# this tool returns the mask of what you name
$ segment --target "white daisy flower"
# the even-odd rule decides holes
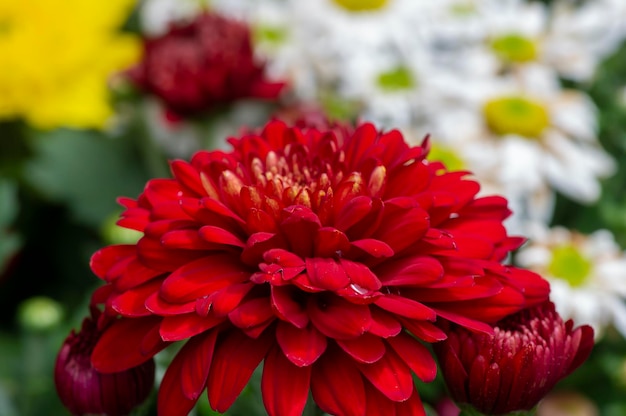
[[[516,254],[515,259],[518,264],[537,272],[551,282],[551,297],[563,318],[572,318],[578,324],[589,324],[595,329],[596,340],[600,338],[609,325],[613,325],[626,338],[626,253],[619,247],[610,231],[606,230],[599,230],[589,235],[585,235],[559,227],[548,229],[543,225],[535,224],[531,231],[529,243]]]
[[[531,63],[544,65],[556,71],[560,76],[578,81],[585,81],[592,77],[600,59],[610,53],[624,37],[626,3],[619,0],[602,0],[587,2],[576,6],[574,1],[558,1],[551,7],[539,2],[530,2],[519,0],[484,1],[476,0],[445,0],[437,3],[428,35],[432,44],[439,49],[440,59],[447,59],[453,64],[478,73],[495,74]]]
[[[472,143],[472,151],[466,155],[469,161],[469,168],[480,178],[494,178],[506,188],[513,188],[515,192],[531,194],[547,185],[577,201],[591,203],[599,197],[601,190],[599,179],[615,172],[615,162],[598,144],[596,134],[596,119],[595,108],[589,97],[578,91],[562,89],[550,70],[537,66],[529,66],[511,76],[498,78],[488,77],[460,80],[457,89],[457,103],[440,112],[433,120],[433,133],[450,146],[468,147],[460,144],[468,141]]]
[[[599,0],[580,2],[570,0],[556,2],[553,11],[548,35],[544,43],[545,54],[560,73],[569,78],[580,81],[588,80],[592,77],[599,61],[615,51],[619,44],[626,38],[626,3],[622,0]]]
[[[315,82],[317,97],[310,97],[297,90],[297,95],[315,99],[326,94],[333,94],[339,99],[360,104],[362,119],[374,122],[383,128],[392,126],[402,128],[420,123],[426,111],[435,106],[434,101],[440,96],[436,92],[438,84],[443,84],[447,73],[440,68],[433,68],[430,55],[426,53],[425,44],[420,32],[426,16],[422,11],[425,3],[412,0],[374,0],[362,1],[340,0],[322,0],[311,2],[291,0],[293,27],[296,41],[300,44],[302,65],[311,70],[311,77]]]

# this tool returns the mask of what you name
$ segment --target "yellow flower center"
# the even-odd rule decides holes
[[[388,0],[333,0],[336,4],[345,9],[352,12],[357,12],[377,10],[382,9],[388,2]]]
[[[532,40],[517,34],[508,34],[494,39],[491,44],[491,46],[498,56],[504,61],[516,63],[522,63],[532,61],[537,58],[537,46]]]
[[[288,32],[285,28],[278,26],[262,25],[255,27],[253,33],[254,39],[257,43],[261,43],[273,45],[278,45],[282,44],[286,40],[288,36]]]
[[[545,106],[540,102],[523,97],[513,96],[507,96],[490,100],[484,105],[483,110],[486,123],[489,128],[495,133],[499,135],[514,134],[530,138],[536,138],[540,136],[544,129],[548,127],[550,122],[548,112]]]
[[[443,163],[449,171],[456,171],[465,169],[465,164],[462,158],[450,147],[432,144],[429,154],[428,159],[434,161],[439,161]]]
[[[378,85],[384,90],[391,91],[398,91],[412,88],[415,84],[413,75],[409,69],[403,66],[399,66],[389,71],[385,72],[379,74],[377,80]]]
[[[450,6],[450,10],[453,15],[461,17],[466,16],[470,16],[476,13],[476,5],[468,1],[464,2],[460,1]]]
[[[568,281],[570,285],[574,287],[581,286],[589,276],[592,268],[592,262],[586,258],[577,248],[571,245],[565,245],[554,248],[552,252],[552,258],[547,271],[553,276]]]

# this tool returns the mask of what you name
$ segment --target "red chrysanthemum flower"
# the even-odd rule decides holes
[[[65,407],[74,415],[97,414],[105,414],[110,416],[127,415],[134,408],[143,402],[153,389],[155,376],[155,367],[154,360],[150,359],[136,366],[111,374],[103,374],[94,369],[91,362],[91,354],[102,332],[98,325],[101,312],[92,307],[91,317],[85,318],[80,331],[76,334],[73,330],[63,344],[57,357],[54,376],[58,395]],[[106,319],[99,322],[106,327]]]
[[[530,410],[562,379],[579,367],[588,357],[594,344],[593,329],[587,325],[573,329],[573,320],[564,322],[555,310],[554,304],[548,301],[542,304],[522,311],[506,318],[496,324],[493,334],[476,333],[460,327],[453,327],[448,333],[448,339],[435,346],[444,377],[454,400],[461,404],[465,403],[484,413],[491,415],[501,415],[516,411]]]
[[[547,300],[549,284],[535,273],[500,264],[509,251],[521,245],[522,239],[509,237],[501,222],[510,214],[503,197],[475,198],[480,186],[463,172],[447,172],[441,164],[425,161],[428,145],[410,147],[398,131],[379,132],[370,123],[356,127],[289,128],[281,121],[271,121],[261,133],[230,140],[233,151],[199,151],[190,162],[175,161],[170,165],[175,178],[151,180],[137,200],[121,199],[126,208],[119,225],[145,233],[136,245],[106,246],[92,257],[92,270],[107,283],[94,295],[108,314],[121,316],[102,336],[92,355],[93,365],[102,372],[120,371],[140,364],[174,341],[188,340],[171,363],[160,386],[158,405],[160,415],[187,415],[206,386],[211,407],[222,413],[231,406],[259,364],[263,361],[262,394],[269,415],[300,415],[310,392],[318,406],[333,415],[424,414],[411,374],[430,382],[436,375],[436,362],[423,343],[446,339],[436,320],[450,321],[480,331],[492,331],[490,324],[527,306]]]
[[[144,39],[144,56],[141,62],[129,72],[130,78],[139,88],[160,98],[169,111],[180,116],[193,115],[221,104],[227,104],[242,98],[255,98],[272,99],[277,97],[285,84],[281,82],[270,82],[265,78],[264,65],[255,60],[250,30],[243,22],[232,20],[213,13],[202,13],[190,22],[174,24],[167,33],[159,37]]]

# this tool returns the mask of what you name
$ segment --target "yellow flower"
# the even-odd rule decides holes
[[[134,6],[136,0],[110,0],[106,1],[70,0],[0,0],[0,120],[21,117],[39,128],[52,128],[62,126],[81,128],[102,128],[112,112],[109,102],[108,78],[113,73],[128,67],[138,60],[140,52],[140,44],[135,36],[120,33],[119,29]]]

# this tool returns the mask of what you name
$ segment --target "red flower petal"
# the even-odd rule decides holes
[[[186,398],[193,400],[197,400],[206,386],[206,382],[211,364],[216,341],[218,333],[217,331],[210,331],[208,334],[190,339],[177,356],[184,354],[186,359],[182,364],[181,373],[182,390]]]
[[[382,241],[374,239],[363,239],[361,240],[356,240],[351,242],[351,245],[357,248],[374,257],[389,257],[393,256],[394,252],[392,248],[386,243]]]
[[[428,229],[429,225],[429,217],[428,213],[418,206],[407,208],[394,206],[388,202],[387,203],[383,220],[374,236],[374,238],[384,241],[393,249],[396,254],[418,241]]]
[[[426,416],[427,414],[420,398],[419,394],[415,388],[413,393],[409,399],[405,402],[395,403],[396,416]]]
[[[589,356],[593,348],[594,344],[594,331],[592,327],[586,325],[578,328],[575,332],[577,332],[576,336],[580,336],[580,340],[575,347],[574,345],[572,348],[576,348],[576,354],[572,361],[568,370],[565,375],[568,375],[582,364]],[[571,336],[574,338],[575,334]]]
[[[419,302],[396,295],[389,294],[376,299],[375,304],[384,310],[406,317],[418,320],[427,320],[434,321],[436,318],[436,313],[430,308]]]
[[[250,328],[261,324],[275,317],[268,298],[263,297],[249,300],[239,305],[238,307],[228,314],[230,321],[239,328]]]
[[[267,354],[273,343],[272,334],[266,334],[257,339],[250,338],[238,331],[232,331],[223,334],[224,339],[219,340],[213,356],[212,364],[210,369],[207,383],[208,397],[212,408],[221,413],[225,412],[233,403],[247,383],[255,369]]]
[[[248,213],[246,220],[246,224],[248,233],[253,234],[259,232],[275,233],[279,231],[278,226],[275,221],[273,216],[270,215],[264,211],[256,208],[251,208]]]
[[[446,333],[441,329],[435,325],[427,321],[415,321],[407,319],[402,319],[402,323],[405,328],[417,338],[430,343],[441,341],[446,339],[447,337]]]
[[[198,297],[220,289],[232,284],[240,283],[246,280],[251,275],[245,269],[230,256],[226,254],[217,254],[203,257],[197,260],[191,262],[179,268],[168,276],[164,281],[161,290],[161,295],[164,300],[176,303],[183,303],[194,300]]]
[[[311,378],[311,389],[314,400],[321,409],[330,414],[349,416],[361,416],[365,414],[366,406],[366,399],[363,380],[361,375],[351,360],[335,351],[331,351],[323,355],[313,367]]]
[[[157,220],[149,223],[145,228],[145,235],[153,239],[158,239],[164,234],[170,231],[177,230],[189,229],[193,229],[198,227],[198,223],[194,221],[187,219],[166,219],[162,220]]]
[[[472,330],[489,334],[493,333],[493,328],[489,325],[479,321],[445,310],[435,309],[436,313],[443,318]]]
[[[210,243],[214,243],[234,246],[239,247],[244,247],[245,245],[243,241],[239,237],[220,227],[212,226],[207,225],[200,228],[198,232],[200,237],[204,240]]]
[[[386,352],[385,345],[379,337],[368,333],[366,333],[357,338],[348,340],[336,340],[337,344],[347,353],[358,362],[365,363],[373,363],[379,360]]]
[[[186,313],[193,312],[195,308],[195,302],[191,302],[180,304],[172,304],[165,301],[161,298],[158,292],[155,292],[148,297],[145,302],[146,308],[152,312],[157,315],[164,316],[184,314]]]
[[[393,349],[397,354],[422,381],[427,382],[433,381],[437,373],[437,365],[432,355],[428,349],[418,341],[405,333],[402,333],[394,337],[387,338],[386,341]]]
[[[321,333],[331,338],[338,339],[349,339],[359,336],[370,328],[372,320],[369,308],[363,305],[356,305],[348,302],[336,296],[328,295],[310,296],[307,306],[307,311],[312,322]]]
[[[350,280],[346,274],[345,270],[333,259],[325,258],[307,258],[305,261],[307,272],[312,285],[321,289],[332,291],[343,288],[350,284]]]
[[[105,277],[109,274],[109,269],[119,262],[134,256],[137,250],[135,245],[113,245],[101,249],[92,255],[90,262],[90,268],[100,279],[109,280]]]
[[[463,316],[480,321],[494,323],[499,320],[524,308],[527,300],[522,293],[508,286],[504,286],[502,290],[497,294],[491,297],[461,302],[452,302],[435,304],[438,310],[446,309],[446,312]]]
[[[117,291],[125,291],[140,285],[148,281],[161,274],[161,272],[145,267],[136,257],[128,263],[124,271],[118,278],[114,280],[114,286]]]
[[[290,324],[285,322],[279,322],[276,328],[276,339],[286,357],[294,364],[299,367],[311,365],[323,354],[327,346],[327,338],[311,325],[303,329],[297,328]]]
[[[372,123],[363,123],[355,129],[354,133],[346,138],[344,149],[346,156],[345,160],[346,160],[348,164],[347,168],[349,172],[360,171],[360,165],[368,153],[372,151],[373,146],[378,137],[378,133]]]
[[[367,196],[356,196],[348,201],[348,203],[341,207],[341,210],[337,213],[337,217],[334,224],[336,228],[344,232],[345,232],[351,227],[366,217],[370,212],[373,206],[372,199]]]
[[[432,284],[438,281],[444,273],[444,269],[439,261],[431,257],[415,257],[411,256],[406,258],[393,261],[386,262],[376,269],[377,274],[385,286],[420,286],[420,290],[427,289],[428,285]]]
[[[395,402],[391,401],[377,389],[367,382],[365,383],[366,395],[366,413],[363,414],[375,415],[396,416]]]
[[[122,319],[116,321],[108,328],[104,332],[95,347],[91,358],[93,366],[99,371],[103,373],[113,373],[123,371],[141,364],[154,356],[158,352],[169,344],[161,341],[148,350],[142,352],[141,346],[144,338],[152,331],[160,325],[161,318],[148,317],[146,318]],[[121,339],[125,340],[123,344],[118,341]]]
[[[162,245],[160,239],[155,239],[144,236],[137,242],[137,255],[140,261],[149,268],[162,272],[170,272],[178,268],[202,257],[206,255],[204,250],[175,249],[166,247]]]
[[[198,231],[199,230],[173,230],[167,232],[161,236],[160,241],[163,247],[167,248],[187,250],[210,250],[219,248],[219,245],[210,243],[202,239]]]
[[[198,171],[192,167],[189,163],[175,159],[170,165],[171,170],[178,182],[184,189],[189,196],[202,196],[207,193],[202,185]]]
[[[235,284],[216,291],[211,294],[207,297],[207,310],[203,312],[207,314],[209,305],[216,316],[224,316],[228,314],[236,308],[249,292],[253,289],[254,285],[251,283],[246,282],[246,283]],[[196,305],[196,312],[200,313],[198,302]]]
[[[251,265],[258,266],[259,263],[263,261],[263,256],[268,250],[275,249],[279,247],[285,247],[286,243],[281,234],[268,233],[264,232],[259,232],[251,235],[248,239],[245,247],[241,254],[241,261],[246,264]]]
[[[407,166],[399,167],[387,175],[387,181],[385,195],[413,195],[421,193],[424,190],[430,185],[430,173],[427,167],[421,163],[413,163]],[[406,178],[412,178],[409,180]]]
[[[188,389],[194,392],[200,387],[200,392],[205,388],[205,382],[200,386],[195,384],[198,380],[194,376],[190,376],[185,372],[189,370],[189,362],[194,363],[197,359],[209,366],[213,351],[212,352],[215,335],[209,335],[204,337],[191,340],[181,349],[169,365],[161,382],[158,395],[158,416],[184,416],[188,415],[195,405],[197,397],[190,396],[183,392],[183,385],[180,381],[187,378]],[[200,364],[193,371],[196,377],[209,370]],[[206,360],[206,355],[208,355],[208,363]],[[195,388],[189,388],[194,384]]]
[[[344,259],[340,259],[339,262],[349,278],[351,282],[351,287],[356,290],[360,295],[368,292],[379,290],[382,286],[382,284],[376,275],[367,267],[363,264]]]
[[[398,320],[390,314],[379,308],[372,307],[371,309],[372,323],[369,330],[372,334],[385,338],[397,335],[402,330],[402,326]]]
[[[302,258],[284,249],[277,248],[266,251],[263,255],[263,258],[266,263],[274,263],[284,267],[296,268],[305,266],[305,263]]]
[[[245,221],[225,204],[218,200],[213,198],[203,198],[201,201],[203,207],[209,212],[216,215],[222,217],[222,221],[217,221],[222,225],[226,225],[230,224],[237,225],[245,225]],[[224,219],[229,220],[233,220],[230,222],[224,221]],[[204,223],[209,223],[211,222],[205,221],[201,221]]]
[[[185,315],[169,316],[163,318],[159,331],[161,336],[164,341],[177,341],[186,339],[215,327],[225,320],[223,317],[217,317],[213,315],[202,317],[194,313],[184,314]]]
[[[314,237],[317,231],[321,226],[320,220],[316,214],[307,207],[297,205],[293,205],[283,210],[287,217],[280,223],[280,227],[290,246],[292,252],[303,258],[310,257],[313,255]]]
[[[111,305],[114,310],[127,317],[138,317],[151,315],[151,312],[145,306],[146,298],[160,288],[161,282],[157,281],[153,281],[123,292],[119,295],[111,297]]]
[[[377,362],[370,364],[363,364],[357,363],[359,370],[377,389],[392,401],[405,401],[412,395],[414,388],[413,379],[409,367],[396,354],[392,349],[387,349],[387,352]]]
[[[342,232],[332,227],[323,227],[319,229],[315,238],[315,247],[314,249],[316,257],[333,257],[337,255],[337,253],[345,253],[349,251],[350,247],[350,243],[346,235]]]
[[[443,288],[422,288],[412,291],[407,289],[405,296],[429,303],[462,301],[492,297],[500,293],[503,289],[503,285],[497,280],[490,277],[477,276],[472,279],[472,284],[468,286],[458,284],[455,286]]]
[[[271,297],[272,305],[278,316],[282,319],[291,323],[298,328],[303,328],[307,326],[309,321],[309,318],[306,312],[306,308],[299,302],[295,299],[300,295],[299,291],[292,286],[271,286]]]
[[[311,366],[298,367],[288,360],[283,355],[280,349],[275,347],[270,351],[265,359],[261,384],[263,399],[264,404],[269,416],[297,416],[302,414],[308,397],[311,374]]]

